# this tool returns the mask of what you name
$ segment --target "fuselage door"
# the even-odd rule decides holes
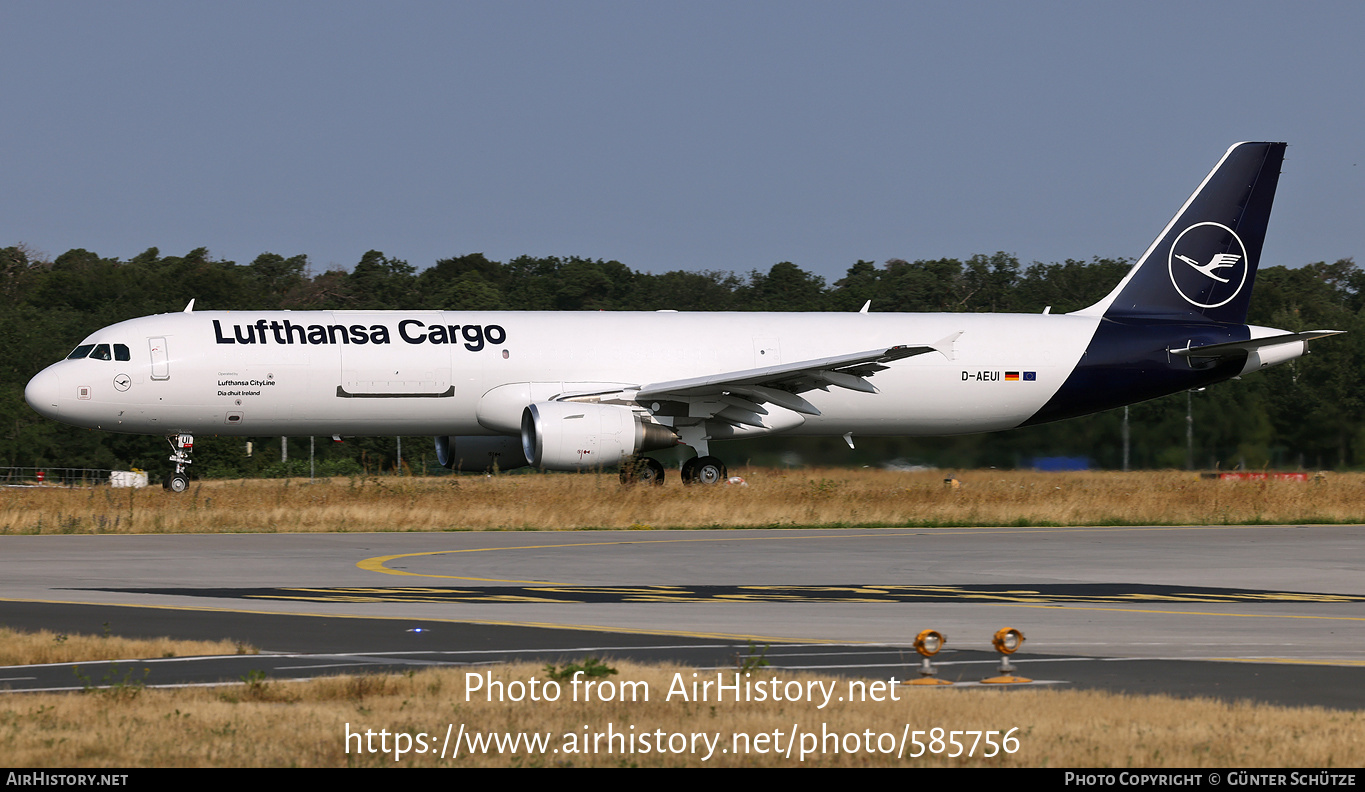
[[[166,338],[162,337],[151,337],[148,342],[152,361],[151,376],[152,380],[164,381],[170,379]]]

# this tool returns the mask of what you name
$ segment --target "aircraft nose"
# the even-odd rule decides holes
[[[45,417],[56,418],[60,391],[60,376],[50,367],[40,372],[31,379],[25,389],[25,399],[32,409]]]

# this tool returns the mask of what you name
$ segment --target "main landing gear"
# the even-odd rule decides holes
[[[639,483],[660,486],[664,483],[665,472],[661,463],[651,458],[640,456],[636,456],[623,461],[620,468],[620,478],[622,484],[630,485]]]
[[[192,463],[191,455],[194,441],[193,435],[181,433],[167,438],[174,451],[169,460],[175,463],[175,471],[163,481],[163,487],[173,492],[182,493],[188,489],[190,481],[186,467]]]
[[[691,458],[684,463],[681,469],[681,479],[685,485],[699,484],[712,485],[727,482],[728,474],[726,466],[718,459],[710,455]],[[649,457],[635,456],[623,462],[620,469],[620,477],[622,484],[631,485],[636,484],[663,485],[665,478],[665,471],[661,463]]]
[[[682,482],[687,485],[696,484],[712,485],[726,482],[728,478],[728,472],[726,466],[716,457],[707,455],[692,458],[683,464],[681,471]]]

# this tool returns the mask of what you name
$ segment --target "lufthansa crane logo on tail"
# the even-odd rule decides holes
[[[1238,235],[1226,226],[1213,222],[1203,222],[1189,226],[1177,237],[1170,250],[1168,268],[1172,284],[1184,300],[1198,308],[1215,308],[1227,304],[1239,294],[1247,279],[1248,265],[1246,249]]]
[[[1212,261],[1204,266],[1187,256],[1179,255],[1174,256],[1184,261],[1195,269],[1210,277],[1223,283],[1229,283],[1229,278],[1220,277],[1216,271],[1222,268],[1234,266],[1242,257],[1238,255],[1224,253],[1215,255]]]

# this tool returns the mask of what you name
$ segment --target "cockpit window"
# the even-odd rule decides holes
[[[123,344],[113,344],[111,353],[111,344],[86,344],[79,346],[68,355],[66,359],[73,360],[87,358],[102,360],[130,361],[131,357],[129,347]]]

